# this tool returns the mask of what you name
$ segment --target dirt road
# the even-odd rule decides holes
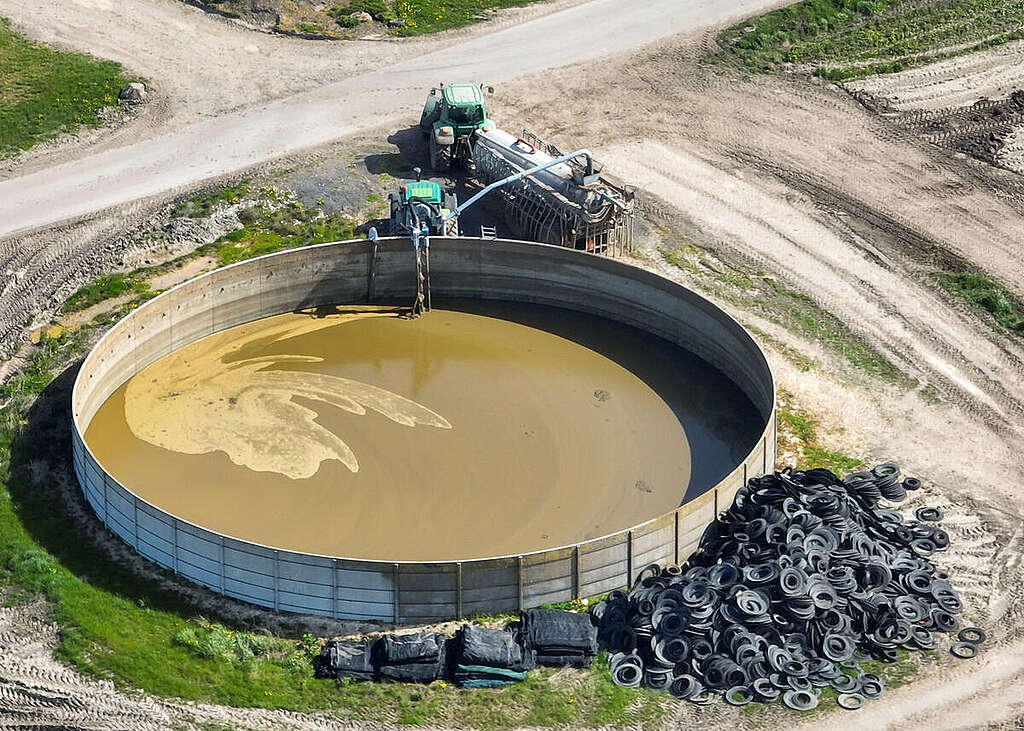
[[[681,32],[708,26],[758,10],[773,3],[768,0],[737,0],[725,4],[711,0],[650,0],[623,12],[616,0],[594,0],[454,42],[443,37],[406,48],[386,48],[385,57],[413,56],[395,63],[379,64],[365,49],[343,51],[342,63],[357,64],[359,74],[325,86],[318,83],[316,70],[301,81],[289,82],[309,91],[191,123],[158,136],[0,182],[0,237],[78,217],[115,205],[172,191],[190,184],[375,127],[390,117],[415,119],[425,90],[444,78],[477,79],[499,82],[560,66],[602,58]],[[158,79],[168,78],[169,89],[186,82],[189,88],[211,86],[207,71],[185,82],[193,68],[231,66],[239,79],[253,69],[256,79],[265,78],[268,59],[258,53],[243,52],[227,59],[215,38],[204,37],[208,43],[195,45],[173,41],[171,45],[195,50],[181,64],[160,69]],[[161,47],[166,29],[142,14],[122,33],[145,38],[147,48]],[[21,23],[21,10],[38,24],[46,19],[32,12],[29,0],[17,0],[14,8],[3,10]],[[221,23],[181,5],[182,24]],[[272,58],[288,55],[295,43],[282,39]],[[259,84],[242,83],[241,97],[259,95]],[[105,26],[104,39],[118,27]],[[198,96],[199,101],[216,92],[206,91]],[[87,40],[89,23],[81,24]],[[54,7],[48,14],[61,15]]]

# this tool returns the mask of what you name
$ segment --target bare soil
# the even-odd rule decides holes
[[[863,102],[897,127],[919,134],[927,141],[1019,173],[1024,173],[1024,147],[1021,143],[1024,132],[1024,65],[1020,61],[1024,42],[1013,42],[992,49],[946,60],[895,74],[879,76],[853,82],[846,85]]]

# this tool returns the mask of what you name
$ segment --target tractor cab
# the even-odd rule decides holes
[[[418,219],[421,227],[427,227],[430,233],[437,235],[457,235],[457,219],[445,221],[443,217],[458,206],[454,194],[444,191],[438,182],[420,179],[420,170],[416,167],[417,180],[401,184],[396,192],[389,194],[390,208],[390,226],[392,235],[410,235]]]
[[[423,180],[401,185],[399,189],[399,197],[402,204],[408,204],[414,200],[441,205],[444,201],[441,185],[433,181],[421,181]]]
[[[465,166],[471,157],[473,133],[480,129],[492,126],[487,118],[484,97],[484,87],[472,84],[443,84],[432,89],[426,100],[419,124],[423,132],[429,136],[430,163],[433,170],[445,171],[454,163]],[[493,92],[493,87],[487,87],[488,92]]]

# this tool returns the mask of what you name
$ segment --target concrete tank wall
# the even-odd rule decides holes
[[[551,246],[512,241],[432,238],[431,270],[434,295],[542,303],[595,314],[654,333],[695,353],[722,370],[749,396],[764,420],[765,428],[741,464],[716,486],[672,512],[613,535],[547,551],[486,559],[422,563],[355,560],[280,550],[215,533],[179,519],[139,498],[105,471],[82,438],[96,411],[119,386],[146,366],[182,346],[232,326],[297,309],[365,301],[372,286],[376,299],[413,298],[414,261],[408,239],[381,239],[376,248],[368,241],[330,243],[261,257],[211,272],[162,294],[122,320],[103,337],[83,363],[72,393],[74,466],[85,497],[106,526],[150,560],[214,591],[275,610],[394,622],[419,622],[506,611],[601,594],[626,585],[646,563],[682,562],[695,548],[706,525],[728,506],[747,478],[770,470],[775,461],[775,381],[762,350],[734,319],[698,294],[664,278],[614,260]]]

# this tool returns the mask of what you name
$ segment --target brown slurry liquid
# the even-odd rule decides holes
[[[651,335],[592,316],[548,307],[455,301],[410,321],[398,307],[341,307],[281,315],[230,329],[182,348],[143,370],[110,397],[89,424],[85,440],[101,463],[121,483],[147,501],[183,519],[224,534],[278,548],[345,557],[390,560],[446,560],[518,553],[570,544],[621,530],[663,513],[715,483],[752,447],[759,430],[756,410],[728,379],[694,356]]]

